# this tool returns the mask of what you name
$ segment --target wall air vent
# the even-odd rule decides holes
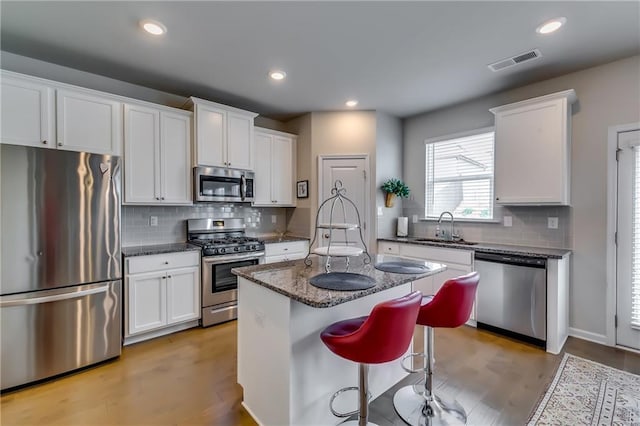
[[[530,51],[519,54],[509,58],[498,61],[488,65],[488,66],[492,71],[496,72],[500,70],[514,66],[518,64],[540,58],[542,55],[538,48]]]

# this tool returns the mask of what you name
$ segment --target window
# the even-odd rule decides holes
[[[456,219],[493,220],[494,158],[494,132],[485,130],[471,135],[426,143],[426,176],[425,217],[430,218],[438,218],[443,211],[450,211]]]

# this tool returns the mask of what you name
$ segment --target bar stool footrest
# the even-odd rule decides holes
[[[405,362],[407,359],[419,357],[424,359],[424,365],[426,366],[428,362],[428,359],[426,354],[422,352],[418,353],[412,353],[407,355],[402,358],[401,362],[401,366],[406,372],[411,373],[417,373],[426,371],[426,367],[422,368],[414,369],[405,366]]]
[[[359,409],[346,413],[341,413],[336,411],[333,407],[334,400],[341,394],[348,391],[359,391],[359,387],[346,387],[340,389],[332,395],[330,399],[329,406],[331,412],[334,416],[343,418],[344,417],[348,417],[359,414]],[[372,396],[369,391],[367,394],[367,399],[368,403],[371,400]]]

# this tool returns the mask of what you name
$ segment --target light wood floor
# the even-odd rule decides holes
[[[236,322],[231,322],[206,329],[193,329],[124,348],[119,359],[52,381],[4,394],[1,399],[0,424],[5,425],[191,425],[256,425],[240,404],[242,389],[236,382]],[[436,388],[456,396],[469,413],[469,424],[484,425],[496,424],[523,425],[552,378],[561,357],[547,354],[539,349],[468,327],[452,330],[436,329]],[[631,353],[571,338],[565,348],[567,352],[635,373],[640,373],[640,357]],[[383,426],[404,424],[395,415],[391,402],[394,388],[372,402],[370,420]],[[404,380],[409,383],[417,381],[419,376],[415,375]]]

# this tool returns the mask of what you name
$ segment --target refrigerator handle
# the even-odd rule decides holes
[[[89,295],[108,292],[109,287],[108,283],[102,286],[78,291],[75,291],[47,296],[29,297],[18,299],[2,301],[0,299],[0,308],[3,307],[19,306],[37,304],[71,299],[83,297]]]

